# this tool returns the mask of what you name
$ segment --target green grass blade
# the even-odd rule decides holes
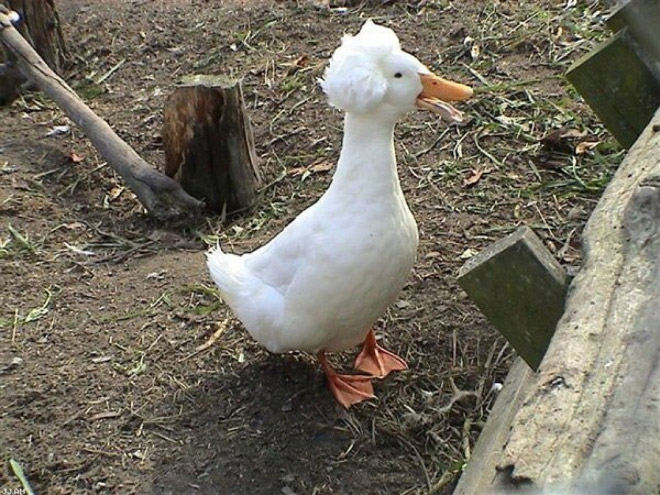
[[[19,480],[21,484],[27,495],[35,495],[26,477],[22,467],[18,462],[13,459],[10,459],[10,464],[13,471],[15,475]]]

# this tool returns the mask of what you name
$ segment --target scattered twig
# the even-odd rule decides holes
[[[96,81],[96,84],[100,84],[102,83],[111,77],[126,61],[126,59],[124,58],[109,70],[101,77]]]
[[[198,353],[202,352],[207,349],[211,347],[220,337],[224,332],[226,330],[229,319],[227,318],[217,325],[217,329],[206,342],[196,347],[195,351]]]
[[[442,475],[438,481],[433,484],[427,493],[427,495],[434,495],[438,493],[447,485],[453,480],[457,473],[450,470],[446,470]]]
[[[229,322],[229,318],[225,318],[222,322],[217,323],[217,329],[210,337],[207,341],[200,345],[195,348],[195,351],[181,359],[181,361],[186,361],[208,349],[213,346],[225,331]]]

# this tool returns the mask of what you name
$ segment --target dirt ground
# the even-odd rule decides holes
[[[151,164],[162,165],[162,106],[179,77],[193,73],[241,76],[264,178],[257,207],[224,227],[215,215],[182,227],[165,226],[147,218],[132,194],[55,105],[41,94],[31,94],[1,110],[0,159],[0,450],[3,464],[0,481],[4,490],[21,488],[8,460],[18,461],[37,494],[381,494],[449,494],[467,460],[495,397],[492,386],[503,380],[514,355],[456,285],[456,274],[465,259],[523,224],[532,226],[561,263],[573,271],[580,263],[580,231],[623,153],[561,77],[567,66],[603,37],[602,14],[596,2],[520,2],[478,1],[374,2],[346,8],[319,9],[310,2],[219,2],[192,0],[109,1],[71,0],[57,2],[72,60],[64,76],[90,106]],[[378,323],[377,333],[410,364],[410,370],[376,384],[377,399],[344,411],[330,397],[315,359],[303,354],[272,356],[259,347],[233,318],[213,347],[195,352],[230,314],[214,295],[204,262],[204,249],[218,241],[235,252],[249,251],[270,238],[323,192],[340,147],[341,115],[328,107],[316,81],[344,32],[356,32],[367,17],[395,28],[406,48],[438,73],[478,88],[474,98],[461,107],[470,119],[465,126],[448,128],[427,112],[409,116],[397,129],[397,149],[403,188],[420,227],[421,246],[417,265],[399,300]],[[348,371],[354,352],[332,356],[339,367]]]

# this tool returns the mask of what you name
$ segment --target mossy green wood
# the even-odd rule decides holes
[[[593,51],[575,63],[568,71],[566,76],[569,81],[584,98],[608,129],[622,145],[628,148],[632,146],[649,121],[660,104],[660,80],[656,78],[649,66],[637,52],[641,49],[629,33],[629,28],[624,28]]]
[[[488,319],[509,342],[531,368],[537,369],[549,344],[558,321],[563,313],[565,297],[569,279],[565,271],[529,227],[521,227],[514,233],[490,246],[476,256],[468,260],[459,272],[458,280],[460,285]]]
[[[609,27],[614,33],[627,27],[639,46],[650,60],[649,67],[653,72],[655,66],[660,65],[660,36],[658,35],[660,27],[660,1],[656,0],[626,0],[618,2],[619,8],[605,21]],[[656,70],[656,77],[660,78],[660,73]]]
[[[564,312],[538,372],[527,374],[523,380],[514,368],[504,388],[514,387],[516,394],[501,395],[474,450],[474,457],[468,465],[455,494],[508,493],[622,494],[635,495],[657,494],[660,486],[660,413],[660,341],[659,336],[660,306],[660,136],[660,108],[608,185],[582,232],[583,265],[571,284]],[[509,411],[498,403],[503,396],[520,405],[512,419]]]

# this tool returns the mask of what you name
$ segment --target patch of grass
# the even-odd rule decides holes
[[[190,297],[186,311],[199,316],[206,316],[218,310],[223,306],[223,302],[219,292],[216,288],[208,286],[204,284],[183,285],[182,291],[185,293],[190,294]]]
[[[300,73],[296,73],[283,79],[280,85],[280,90],[287,93],[301,89],[305,85],[306,81],[301,75]]]
[[[91,81],[87,81],[82,83],[75,88],[78,95],[83,99],[88,101],[93,99],[105,93],[107,91],[103,86]]]
[[[44,301],[40,306],[29,309],[26,315],[18,309],[14,309],[14,314],[12,318],[8,318],[4,317],[0,318],[0,328],[13,328],[14,330],[23,325],[35,322],[43,318],[49,312],[53,297],[59,292],[59,287],[50,287],[45,289],[46,295]]]
[[[209,247],[214,247],[218,244],[220,239],[218,235],[214,234],[208,234],[204,232],[196,230],[194,231],[194,235],[205,243]]]
[[[0,259],[5,258],[10,256],[11,252],[10,249],[12,248],[10,247],[11,239],[9,238],[5,239],[0,239]]]
[[[13,472],[20,482],[22,487],[22,492],[26,495],[34,495],[34,492],[27,478],[21,465],[17,461],[12,458],[9,462]],[[11,489],[8,493],[12,492]]]
[[[6,226],[10,234],[10,238],[0,240],[0,258],[16,257],[26,255],[37,255],[40,247],[41,243],[32,239],[29,234],[20,231],[10,223]]]

